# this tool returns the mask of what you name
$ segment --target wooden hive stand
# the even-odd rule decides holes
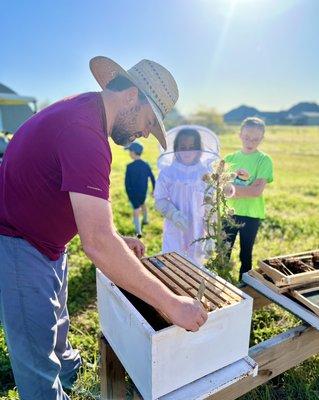
[[[255,377],[248,376],[230,386],[211,396],[206,397],[206,400],[234,400],[263,384],[280,374],[296,366],[315,354],[319,353],[319,331],[305,324],[295,327],[283,333],[273,337],[250,348],[249,352],[249,356],[259,364],[258,375]],[[111,347],[102,335],[100,338],[100,350],[101,358],[100,362],[101,396],[101,400],[118,400],[126,398],[126,389],[125,370]],[[254,298],[254,309],[258,309],[272,302],[249,286],[240,288],[245,292]],[[134,393],[134,400],[140,399],[137,393]],[[199,397],[190,397],[186,400],[194,400]]]

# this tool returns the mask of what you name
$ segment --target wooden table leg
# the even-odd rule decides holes
[[[126,395],[125,372],[124,368],[111,347],[102,334],[100,337],[100,368],[101,390],[101,400],[121,400],[125,399]]]

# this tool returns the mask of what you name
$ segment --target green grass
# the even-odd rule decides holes
[[[261,148],[273,157],[275,170],[275,181],[266,188],[267,218],[260,229],[254,251],[254,260],[270,256],[309,250],[318,247],[319,239],[319,226],[318,222],[319,208],[319,128],[272,127],[267,129],[265,140]],[[74,346],[80,349],[85,362],[79,379],[71,396],[73,400],[96,399],[99,395],[98,360],[98,347],[97,338],[99,330],[96,308],[95,275],[94,268],[83,254],[78,238],[75,238],[70,246],[69,305],[71,320],[70,340]],[[281,375],[243,397],[242,400],[313,400],[319,398],[319,357],[314,356],[303,364]],[[123,184],[125,165],[130,161],[127,152],[113,145],[112,194],[112,202],[115,223],[120,233],[127,235],[133,235],[133,226],[131,220],[131,210],[125,194]],[[270,306],[262,310],[254,313],[252,326],[251,345],[256,344],[301,322],[276,306]],[[0,399],[17,399],[13,378],[2,331],[0,329]],[[162,218],[155,212],[153,198],[147,198],[151,223],[145,229],[144,241],[149,255],[159,252],[161,248]],[[152,138],[144,141],[145,149],[144,157],[155,169],[158,150],[155,140]],[[233,132],[221,137],[223,155],[239,148],[238,136]],[[238,245],[232,255],[236,265],[234,279],[238,273]]]

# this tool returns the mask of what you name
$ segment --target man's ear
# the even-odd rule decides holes
[[[136,105],[138,101],[138,89],[135,87],[131,87],[125,90],[125,101],[126,105],[131,107]]]

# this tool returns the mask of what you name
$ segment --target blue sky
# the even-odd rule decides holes
[[[0,50],[1,48],[0,81],[20,94],[36,96],[40,102],[47,100],[51,102],[74,93],[99,90],[87,66],[89,59],[96,55],[104,55],[112,58],[124,67],[129,68],[143,58],[153,59],[167,67],[176,78],[180,91],[178,106],[183,112],[191,112],[202,106],[214,107],[222,113],[243,103],[265,110],[276,110],[287,108],[300,101],[319,101],[319,0],[113,0],[15,1],[2,0],[0,4],[1,25]]]

